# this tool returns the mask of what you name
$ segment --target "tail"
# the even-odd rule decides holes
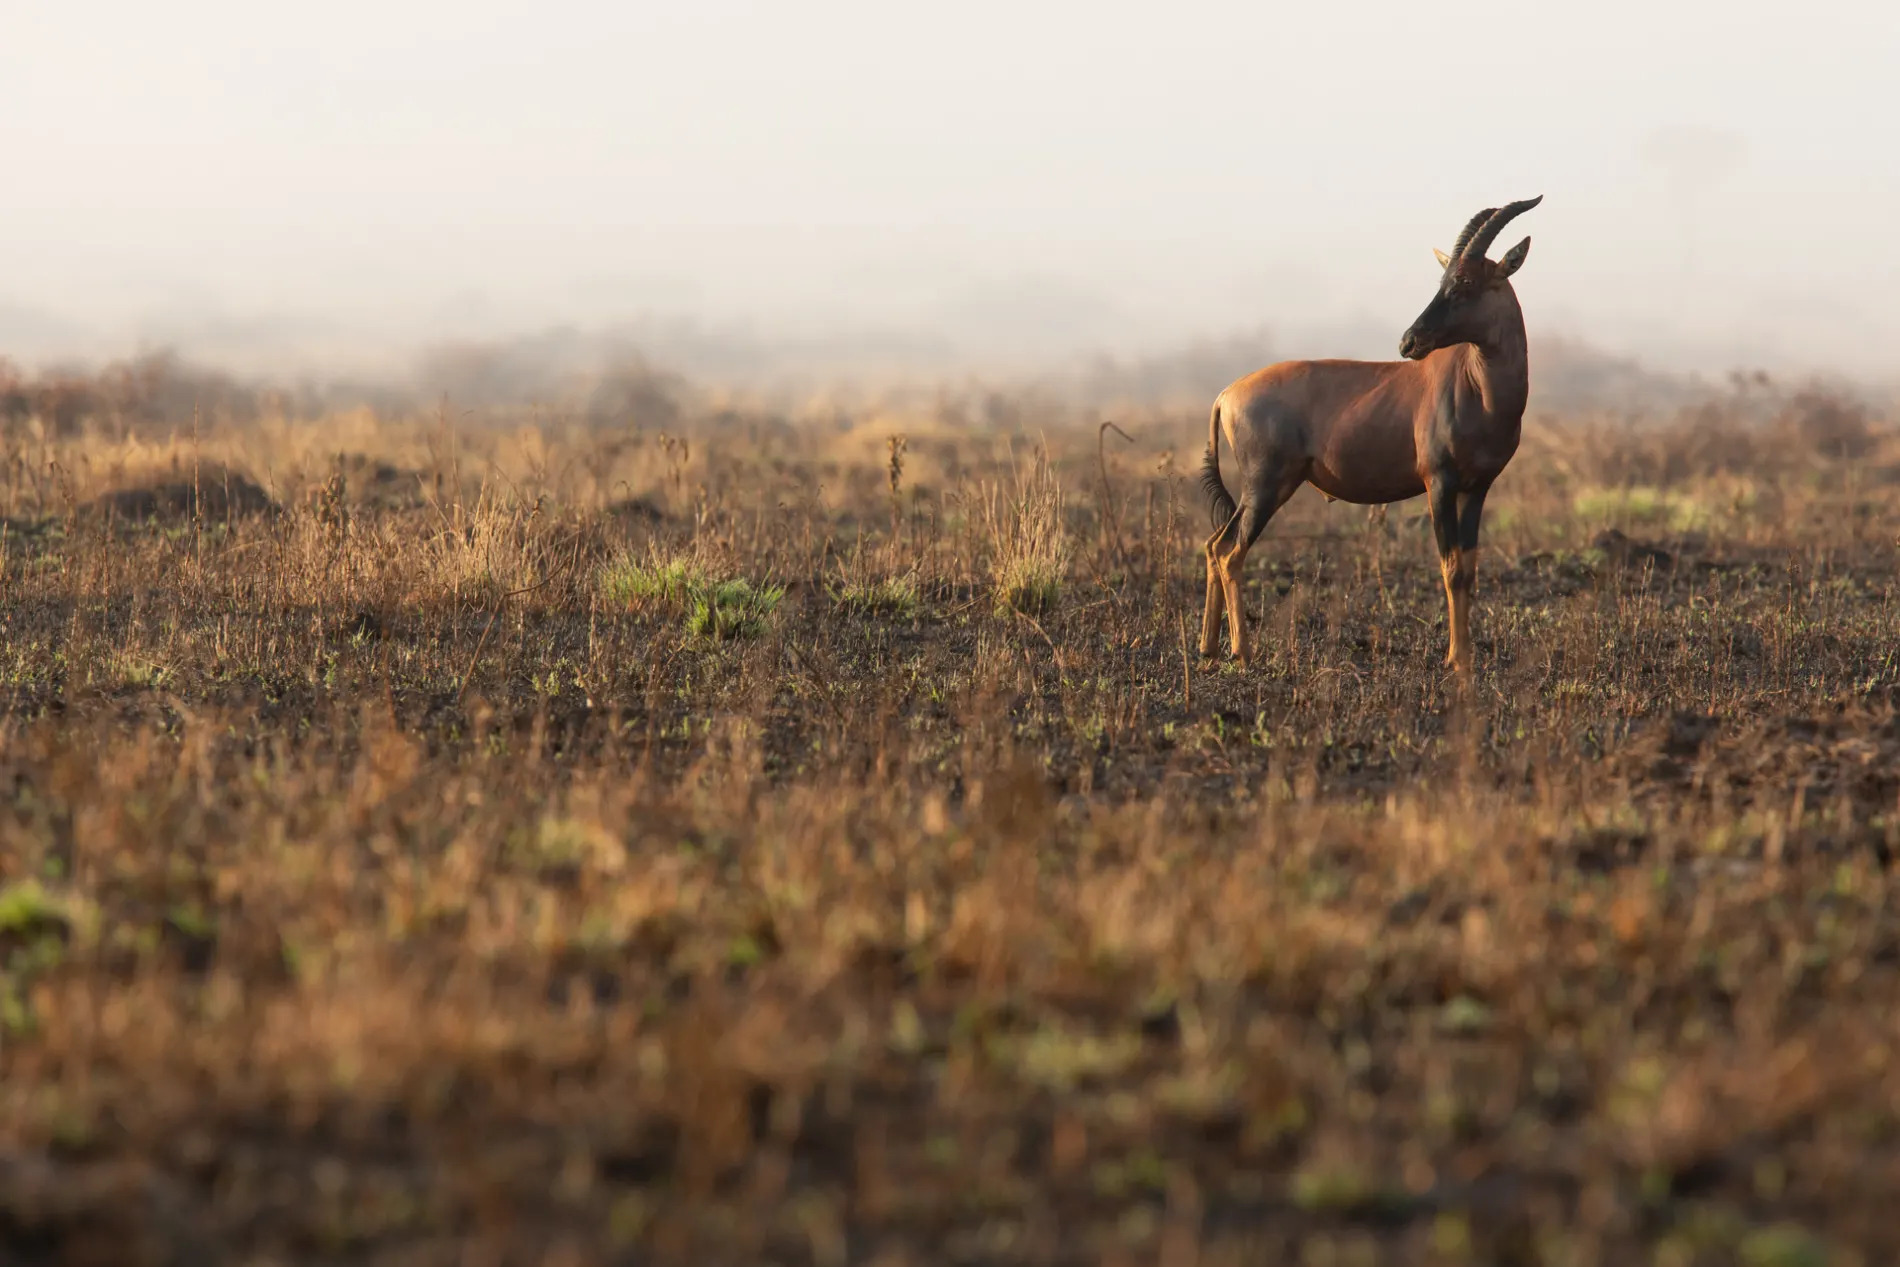
[[[1237,511],[1236,503],[1227,490],[1222,479],[1219,462],[1219,435],[1220,403],[1217,398],[1210,415],[1209,438],[1201,469],[1201,486],[1208,499],[1212,526],[1217,531],[1225,526]]]

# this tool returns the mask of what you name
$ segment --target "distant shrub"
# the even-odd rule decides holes
[[[1665,525],[1673,531],[1684,532],[1706,528],[1714,516],[1710,509],[1694,497],[1648,486],[1634,486],[1621,489],[1592,489],[1577,493],[1573,503],[1574,512],[1583,519],[1646,524]]]

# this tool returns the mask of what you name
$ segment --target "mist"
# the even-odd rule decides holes
[[[692,329],[817,369],[863,364],[1010,367],[1261,335],[1262,354],[1387,356],[1436,281],[1432,256],[1477,208],[1542,193],[1546,202],[1516,227],[1536,242],[1518,284],[1534,337],[1564,338],[1670,370],[1754,367],[1887,379],[1900,322],[1900,164],[1889,76],[1900,60],[1900,17],[1873,5],[1811,4],[1794,25],[1780,6],[1504,6],[969,3],[937,10],[856,2],[651,4],[339,3],[303,12],[225,3],[12,7],[0,21],[0,136],[8,194],[0,203],[0,354],[27,363],[163,346],[238,369],[374,371],[445,341],[518,337],[547,329]]]

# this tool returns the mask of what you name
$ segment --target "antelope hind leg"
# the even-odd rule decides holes
[[[1231,651],[1235,659],[1244,667],[1249,664],[1249,651],[1247,645],[1240,579],[1249,545],[1243,540],[1235,544],[1231,551],[1220,560],[1219,569],[1225,596],[1229,627]]]
[[[1244,620],[1241,580],[1248,553],[1279,509],[1298,488],[1304,476],[1288,472],[1284,467],[1270,468],[1258,475],[1240,509],[1232,549],[1220,559],[1220,572],[1225,589],[1233,654],[1244,666],[1250,662]]]
[[[1221,545],[1231,534],[1240,515],[1237,509],[1223,527],[1206,541],[1205,548],[1207,577],[1206,594],[1200,648],[1202,657],[1212,657],[1217,653],[1219,632],[1226,609],[1226,591],[1221,578],[1219,561]]]

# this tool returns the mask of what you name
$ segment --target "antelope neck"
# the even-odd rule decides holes
[[[1521,416],[1528,399],[1528,361],[1525,329],[1521,312],[1514,301],[1483,338],[1465,345],[1465,372],[1478,391],[1488,414],[1494,416]]]

